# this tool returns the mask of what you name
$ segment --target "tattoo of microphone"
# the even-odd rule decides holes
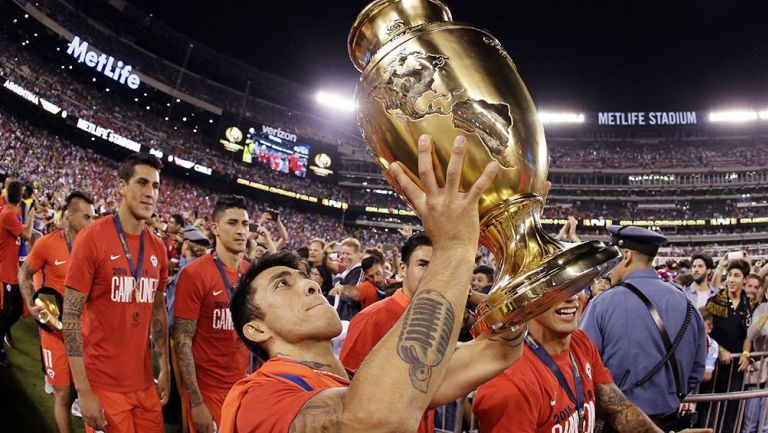
[[[431,377],[432,369],[442,361],[448,348],[455,321],[455,315],[451,304],[440,292],[433,290],[425,290],[415,295],[406,313],[398,340],[397,349],[399,357],[409,365],[409,375],[413,387],[425,394],[428,390]]]

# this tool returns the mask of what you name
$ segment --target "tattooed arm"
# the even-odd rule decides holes
[[[87,295],[66,286],[63,304],[62,319],[64,343],[66,348],[72,376],[80,401],[81,411],[85,422],[97,430],[104,430],[106,426],[105,415],[100,403],[92,391],[89,383],[83,359],[83,346],[81,328],[81,319],[83,308],[87,300]]]
[[[614,384],[598,384],[596,387],[596,401],[597,415],[600,417],[620,432],[633,433],[664,433],[650,419],[649,417],[627,399],[618,387]]]
[[[203,433],[212,432],[213,430],[212,426],[213,420],[209,410],[204,403],[198,384],[196,377],[196,371],[192,349],[192,342],[196,331],[197,321],[186,319],[182,319],[177,317],[174,326],[174,343],[179,366],[179,370],[184,387],[188,392],[191,410],[192,420],[195,425],[196,431]]]
[[[152,310],[151,329],[153,345],[158,358],[158,362],[160,370],[157,380],[157,389],[163,407],[167,402],[170,395],[170,368],[168,351],[169,347],[168,336],[167,311],[163,294],[159,290],[155,295]]]
[[[416,185],[399,164],[393,164],[387,174],[413,205],[433,243],[432,260],[403,316],[373,349],[358,370],[352,383],[346,390],[329,390],[318,394],[307,402],[294,420],[291,428],[293,433],[326,432],[369,432],[416,431],[423,415],[443,381],[455,348],[467,299],[467,288],[470,284],[479,234],[478,200],[496,174],[497,164],[490,164],[466,193],[458,191],[465,150],[465,139],[458,136],[445,174],[440,180],[445,186],[439,186],[432,164],[433,145],[428,135],[419,138],[419,173],[424,189]]]
[[[42,310],[41,307],[36,306],[33,300],[34,294],[33,276],[37,270],[32,268],[29,264],[26,259],[22,264],[19,270],[18,277],[20,292],[30,314],[35,320]]]

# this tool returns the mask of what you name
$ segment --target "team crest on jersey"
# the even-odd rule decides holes
[[[153,254],[150,258],[150,260],[153,266],[156,267],[158,266],[158,260],[156,256],[154,255]]]
[[[55,379],[55,374],[54,370],[49,368],[46,372],[48,376],[52,379]]]
[[[592,380],[592,368],[590,363],[588,361],[585,365],[585,373],[588,379]]]

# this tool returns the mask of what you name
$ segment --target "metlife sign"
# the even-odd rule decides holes
[[[68,45],[67,53],[78,60],[79,63],[83,63],[110,78],[133,89],[137,89],[141,82],[139,76],[132,72],[132,66],[105,54],[100,54],[93,50],[89,50],[89,46],[88,42],[81,40],[77,35],[72,40]]]
[[[653,126],[658,125],[697,125],[697,116],[695,111],[678,111],[676,112],[598,112],[598,125],[605,126],[644,126],[649,125]]]

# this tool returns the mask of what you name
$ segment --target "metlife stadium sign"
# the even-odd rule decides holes
[[[678,111],[676,112],[598,112],[598,125],[615,126],[643,126],[648,125],[652,126],[659,125],[697,125],[697,116],[695,111]]]
[[[83,63],[110,78],[133,89],[137,89],[140,85],[141,81],[138,75],[132,72],[132,66],[125,64],[121,61],[102,53],[100,54],[93,50],[89,50],[89,46],[88,42],[81,40],[77,35],[72,40],[68,45],[67,53],[78,60],[79,63]]]

